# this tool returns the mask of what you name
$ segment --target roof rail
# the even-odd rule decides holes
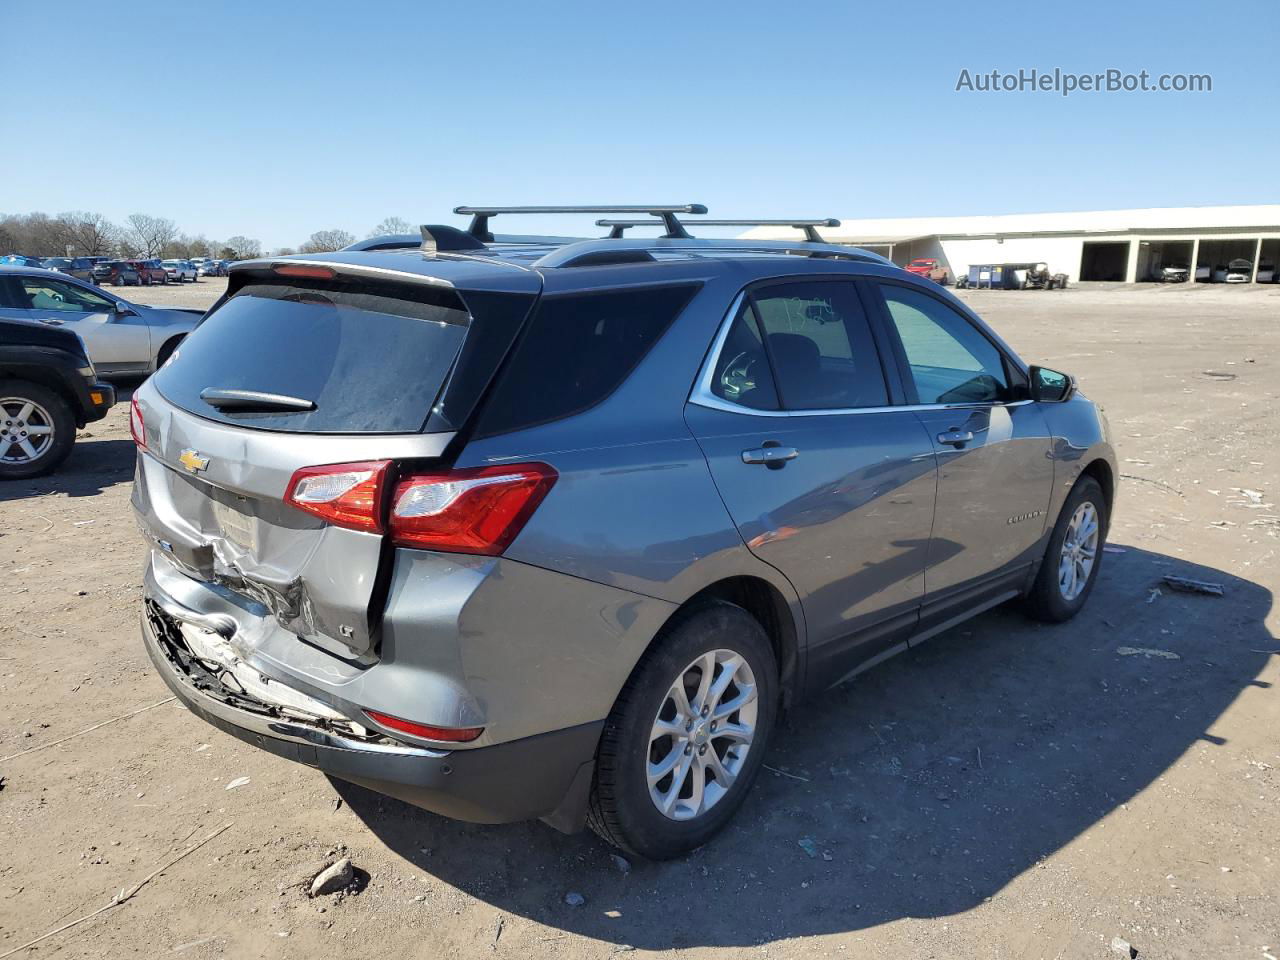
[[[580,205],[558,206],[459,206],[454,209],[455,214],[473,216],[467,232],[476,239],[485,243],[493,242],[494,238],[489,229],[489,219],[500,214],[643,214],[659,219],[666,230],[667,238],[689,238],[688,234],[675,214],[704,214],[708,211],[704,204],[691,203],[678,205]]]
[[[702,226],[789,226],[804,232],[806,242],[825,243],[815,228],[820,227],[832,228],[841,226],[841,222],[834,218],[808,219],[728,219],[722,220],[700,219],[690,222]],[[611,227],[609,239],[617,239],[622,237],[626,229],[633,227],[658,226],[663,225],[657,220],[623,220],[601,219],[596,221],[596,226]]]

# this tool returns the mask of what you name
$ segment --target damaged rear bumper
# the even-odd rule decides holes
[[[250,700],[193,675],[175,653],[175,644],[182,644],[176,622],[153,602],[144,605],[141,628],[147,652],[167,686],[196,715],[225,732],[255,746],[344,780],[454,819],[482,823],[502,823],[539,818],[566,832],[582,828],[593,769],[593,756],[603,722],[591,723],[486,747],[443,750],[401,743],[384,738],[364,740],[284,715],[267,704],[254,705]]]

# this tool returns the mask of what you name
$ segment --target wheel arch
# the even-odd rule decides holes
[[[186,333],[179,333],[168,337],[161,345],[156,354],[154,364],[154,369],[158,370],[186,336]]]
[[[775,585],[760,577],[749,575],[737,575],[724,578],[708,585],[689,598],[674,611],[659,632],[659,636],[673,620],[706,601],[719,600],[741,607],[760,623],[771,643],[778,663],[782,708],[789,709],[798,690],[801,676],[800,643],[802,624],[797,622],[798,610],[793,612],[793,606]]]
[[[1085,477],[1090,477],[1096,481],[1102,489],[1106,503],[1108,524],[1113,510],[1115,491],[1115,480],[1113,471],[1109,463],[1103,458],[1099,457],[1088,464],[1081,472],[1076,482]]]

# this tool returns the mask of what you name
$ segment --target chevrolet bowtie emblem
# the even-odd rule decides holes
[[[178,459],[182,466],[192,473],[204,470],[209,465],[209,458],[199,455],[195,450],[187,449],[182,451]]]

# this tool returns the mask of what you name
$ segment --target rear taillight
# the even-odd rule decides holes
[[[130,430],[134,443],[141,449],[146,449],[144,419],[136,395],[130,399]]]
[[[389,519],[391,538],[396,545],[444,551],[498,556],[512,542],[558,478],[555,470],[543,463],[524,463],[491,467],[457,470],[442,474],[413,475],[402,478],[396,488]]]
[[[289,505],[320,517],[337,526],[377,533],[383,532],[382,515],[382,498],[390,461],[370,461],[303,468],[297,471],[290,480],[284,500]]]
[[[457,470],[445,473],[403,475],[391,496],[388,523],[383,527],[383,498],[390,494],[388,479],[393,464],[388,460],[302,468],[292,476],[285,495],[285,503],[320,517],[337,526],[377,533],[387,530],[396,546],[485,555],[499,555],[514,539],[558,478],[555,469],[541,462]]]

